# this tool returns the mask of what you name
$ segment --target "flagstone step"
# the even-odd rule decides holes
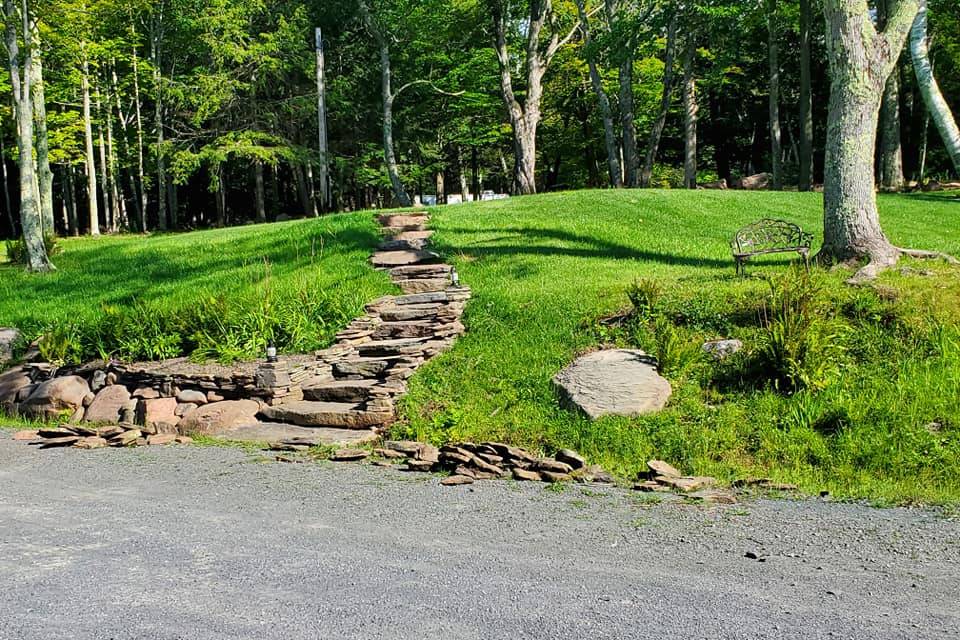
[[[452,269],[451,265],[443,263],[405,266],[396,267],[389,270],[392,278],[404,278],[408,279],[417,278],[436,278],[438,277],[449,278]]]
[[[311,446],[330,446],[334,447],[355,446],[376,442],[381,436],[375,431],[368,429],[353,429],[322,427],[306,427],[284,423],[258,422],[254,424],[239,426],[218,434],[215,438],[220,440],[242,442],[295,444]]]
[[[417,251],[407,250],[397,250],[395,251],[377,251],[371,258],[371,263],[376,267],[382,267],[387,268],[406,265],[425,264],[440,261],[440,256],[432,251],[424,250]]]
[[[421,251],[426,248],[428,241],[424,239],[400,239],[394,238],[385,241],[378,245],[378,250],[383,251]]]
[[[303,400],[266,408],[260,412],[260,416],[270,422],[287,423],[307,427],[333,427],[351,429],[365,429],[386,424],[393,419],[393,412],[379,411],[368,411],[364,403],[350,403],[311,401]]]
[[[425,230],[401,231],[392,236],[392,240],[428,240],[435,232],[426,228]]]
[[[441,291],[450,286],[450,280],[445,278],[435,279],[418,278],[416,279],[402,279],[394,281],[404,294],[411,294]]]
[[[319,378],[305,382],[302,391],[304,399],[310,401],[337,402],[351,402],[356,403],[368,401],[372,389],[381,384],[377,379],[350,380],[332,380],[328,378]]]
[[[425,214],[413,214],[389,215],[379,216],[379,221],[382,226],[387,228],[408,227],[418,227],[427,224],[429,220],[429,216]]]
[[[373,331],[370,337],[375,340],[383,340],[403,338],[426,337],[430,337],[434,335],[434,330],[439,326],[435,321],[425,320],[413,320],[404,322],[383,322],[377,329]]]

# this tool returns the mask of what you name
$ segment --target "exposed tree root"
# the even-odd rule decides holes
[[[948,254],[940,252],[895,247],[891,245],[892,251],[883,251],[880,255],[870,256],[869,262],[863,266],[850,278],[846,282],[852,285],[862,285],[875,279],[882,272],[895,266],[903,256],[921,259],[941,259],[949,264],[958,265],[960,261]]]

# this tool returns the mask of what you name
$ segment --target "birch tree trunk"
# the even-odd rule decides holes
[[[2,125],[0,125],[0,167],[3,183],[6,211],[9,223],[11,235],[13,237],[17,237],[17,230],[13,213],[12,202],[10,195],[8,172],[6,161],[4,139]]]
[[[777,17],[777,0],[767,0],[768,49],[769,53],[769,123],[771,143],[771,159],[773,179],[771,187],[775,190],[781,190],[783,185],[782,180],[782,145],[779,103],[780,91],[780,74]]]
[[[78,237],[79,233],[76,194],[74,179],[74,168],[72,164],[67,164],[65,168],[66,177],[64,187],[65,198],[68,216],[67,219],[67,228],[69,235]]]
[[[929,57],[928,36],[927,0],[919,0],[919,9],[910,32],[910,48],[918,84],[928,111],[939,132],[956,171],[960,176],[960,131],[947,103],[942,94],[933,73]]]
[[[115,223],[111,201],[110,185],[111,179],[109,168],[107,162],[104,132],[99,84],[95,88],[95,106],[98,120],[97,133],[98,152],[100,164],[101,190],[103,201],[103,210],[106,228],[109,233],[114,227]]]
[[[32,75],[31,86],[33,93],[33,103],[36,131],[37,174],[43,230],[44,234],[56,235],[56,229],[54,219],[53,184],[53,175],[49,161],[49,145],[43,76],[41,59],[39,55],[39,35],[35,24],[32,29],[32,44],[33,50],[31,70]]]
[[[18,10],[11,0],[4,0],[3,9],[5,25],[5,37],[8,54],[11,85],[14,101],[14,116],[17,122],[20,177],[20,217],[22,233],[28,260],[28,270],[36,272],[44,272],[55,270],[47,255],[44,241],[34,157],[34,132],[31,82],[33,59],[31,40],[31,20],[27,0],[23,0]],[[23,57],[22,62],[16,25],[20,22],[23,39]]]
[[[684,188],[695,189],[697,185],[697,132],[699,107],[697,102],[695,68],[696,44],[694,39],[690,37],[686,46],[686,52],[684,58],[683,98],[685,143],[684,166]]]
[[[152,19],[151,24],[151,55],[153,67],[153,81],[155,94],[154,105],[154,122],[156,142],[154,151],[155,155],[157,176],[158,226],[159,230],[166,230],[170,225],[167,209],[167,184],[164,153],[164,133],[162,87],[162,76],[160,67],[161,59],[160,48],[162,17],[162,6],[160,7],[161,15]]]
[[[813,175],[813,137],[811,56],[812,16],[811,0],[800,0],[800,105],[799,191],[808,191],[812,189]]]
[[[889,242],[880,225],[873,178],[876,141],[881,95],[918,10],[917,0],[897,0],[888,19],[886,29],[878,33],[873,25],[867,0],[825,0],[826,36],[831,79],[826,151],[824,209],[824,241],[820,257],[831,260],[868,259],[869,263],[854,278],[858,280],[874,277],[879,271],[896,263],[903,252]]]
[[[98,195],[97,190],[97,174],[95,161],[93,136],[90,97],[89,64],[84,45],[80,46],[84,50],[82,64],[81,85],[85,143],[85,161],[87,180],[87,187],[89,222],[89,232],[91,236],[100,236]]]
[[[593,48],[590,28],[584,0],[576,0],[581,28],[584,39],[584,49],[592,85],[597,97],[604,129],[605,142],[610,183],[615,188],[620,188],[623,184],[623,178],[612,111],[610,105],[609,99],[603,85],[602,79],[596,63],[596,57]]]
[[[668,26],[664,67],[663,86],[659,110],[649,135],[643,168],[640,177],[640,186],[646,188],[650,186],[653,168],[656,158],[672,100],[674,80],[674,61],[676,53],[676,49],[678,14],[674,13]]]

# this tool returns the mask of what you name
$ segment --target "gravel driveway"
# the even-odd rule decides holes
[[[712,508],[647,502],[640,495],[614,489],[570,487],[560,493],[538,485],[493,480],[468,487],[439,487],[436,478],[354,464],[266,462],[239,449],[191,447],[82,452],[73,450],[37,451],[0,433],[0,635],[1,639],[128,638],[173,639],[410,638],[492,639],[507,638],[960,638],[960,523],[930,510],[884,509],[810,501],[762,501]]]

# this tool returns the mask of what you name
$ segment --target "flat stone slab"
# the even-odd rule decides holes
[[[392,413],[366,411],[361,404],[312,401],[297,401],[263,409],[259,414],[268,421],[288,423],[306,427],[331,427],[351,429],[364,429],[385,424],[393,418]]]
[[[385,267],[385,268],[434,262],[440,259],[439,255],[431,251],[421,250],[417,251],[405,250],[399,250],[397,251],[380,251],[374,254],[371,258],[371,263],[376,267]]]
[[[364,402],[369,398],[371,390],[381,383],[373,378],[365,380],[331,380],[309,381],[302,386],[304,400],[331,402]]]
[[[302,427],[289,424],[262,422],[239,426],[217,435],[216,439],[244,442],[279,442],[294,441],[298,444],[313,446],[355,446],[375,442],[381,437],[374,431],[316,427]]]
[[[672,393],[670,383],[659,375],[652,359],[640,350],[617,349],[594,352],[581,357],[554,377],[553,381],[565,405],[580,410],[593,420],[603,416],[619,416],[634,417],[659,411],[665,407]]]

